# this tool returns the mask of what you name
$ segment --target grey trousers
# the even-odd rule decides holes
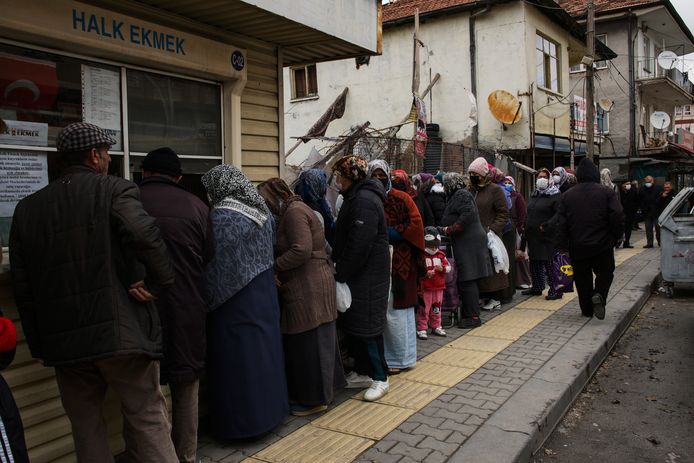
[[[175,383],[169,383],[172,401],[172,438],[178,459],[182,463],[195,463],[197,447],[198,415],[198,403],[199,379],[193,382]]]
[[[68,367],[56,367],[56,377],[63,405],[72,425],[73,436],[78,462],[114,462],[108,443],[108,435],[102,411],[105,396],[108,386],[112,387],[121,399],[121,410],[123,417],[123,435],[126,447],[126,460],[141,463],[174,463],[178,461],[171,438],[165,400],[159,384],[159,362],[142,355],[124,355]]]

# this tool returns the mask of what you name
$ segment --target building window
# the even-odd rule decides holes
[[[560,84],[560,73],[559,66],[560,60],[559,49],[559,45],[555,42],[539,34],[536,35],[536,78],[538,87],[547,89],[558,93],[561,91]]]
[[[683,108],[681,106],[677,106],[675,109],[675,112],[676,116],[681,116],[683,113]]]
[[[687,116],[691,116],[692,114],[691,105],[686,105],[681,108],[682,112],[683,115]]]
[[[598,105],[596,109],[597,128],[599,133],[604,134],[609,133],[609,112],[605,111]]]
[[[318,95],[316,65],[314,64],[313,64],[291,68],[292,84],[292,99],[297,99],[313,97]]]
[[[643,55],[644,59],[643,64],[643,68],[646,72],[651,73],[653,68],[651,61],[651,53],[650,38],[643,34]]]
[[[586,69],[585,64],[580,63],[571,67],[570,68],[570,72],[573,73],[584,72]],[[605,69],[609,66],[607,60],[595,61],[595,69]],[[606,45],[607,43],[607,34],[601,34],[595,36],[596,41],[598,41]]]

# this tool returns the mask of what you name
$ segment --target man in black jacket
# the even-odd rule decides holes
[[[655,184],[653,176],[645,176],[643,186],[640,191],[640,206],[643,214],[646,232],[647,243],[644,248],[653,248],[653,240],[654,228],[658,245],[660,245],[660,230],[657,223],[658,215],[658,202],[663,191],[662,187]]]
[[[630,243],[631,236],[636,219],[636,215],[639,207],[639,193],[634,188],[631,181],[625,179],[620,188],[620,200],[625,217],[624,237],[623,248],[634,248]]]
[[[11,268],[17,306],[31,354],[48,366],[54,366],[63,405],[72,425],[74,444],[79,461],[100,462],[114,461],[108,443],[108,432],[102,416],[102,408],[107,387],[111,386],[121,398],[127,456],[132,462],[178,462],[171,439],[165,401],[159,385],[159,360],[162,351],[160,322],[153,300],[159,291],[172,283],[174,277],[168,253],[153,219],[143,210],[137,186],[131,182],[107,175],[110,159],[108,148],[115,143],[101,128],[89,123],[73,123],[62,130],[57,139],[58,156],[66,166],[61,175],[44,188],[20,201],[15,210],[10,236]]]
[[[580,307],[584,316],[590,317],[594,315],[599,319],[605,319],[605,306],[615,267],[614,247],[621,237],[624,229],[624,217],[623,210],[615,191],[600,184],[600,173],[591,159],[585,158],[580,163],[576,172],[578,184],[563,194],[559,208],[559,246],[570,251],[574,273],[574,280],[578,294]],[[595,276],[595,286],[593,282],[593,272]]]
[[[204,286],[204,267],[211,258],[213,238],[209,224],[209,209],[202,201],[179,186],[182,175],[181,163],[176,153],[171,148],[159,148],[148,153],[142,163],[143,180],[140,184],[142,203],[147,212],[154,217],[172,259],[175,275],[175,283],[159,297],[156,304],[162,321],[164,352],[161,368],[161,384],[169,384],[172,401],[172,437],[180,463],[195,463],[197,446],[199,377],[203,374],[206,351],[206,335],[205,326],[208,309],[202,293]]]

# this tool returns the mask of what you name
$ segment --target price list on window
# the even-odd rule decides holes
[[[83,121],[97,125],[107,131],[117,142],[111,149],[117,151],[122,151],[121,118],[120,72],[87,65],[82,65],[81,69],[82,91],[82,103]]]

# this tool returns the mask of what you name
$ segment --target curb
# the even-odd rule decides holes
[[[604,321],[590,320],[544,365],[499,408],[450,458],[449,462],[499,463],[505,462],[524,463],[532,461],[532,457],[541,447],[637,315],[650,296],[660,273],[659,262],[654,253],[644,252],[624,263],[628,266],[636,264],[641,269],[608,301],[608,312]],[[578,300],[569,304],[577,308]]]

